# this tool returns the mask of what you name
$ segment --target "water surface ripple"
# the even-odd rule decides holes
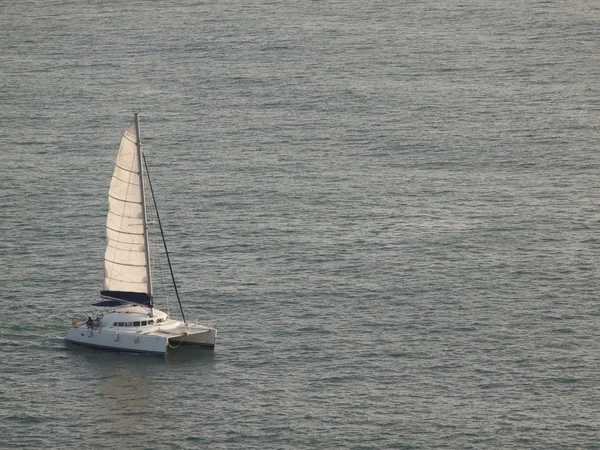
[[[600,187],[599,7],[593,2],[383,1],[242,2],[244,1],[109,2],[7,1],[0,4],[0,307],[0,447],[15,449],[88,447],[157,449],[234,448],[318,449],[441,448],[596,448],[600,447],[598,310]],[[187,315],[220,328],[215,352],[183,349],[164,358],[107,353],[66,346],[62,339],[72,319],[90,312],[101,288],[107,192],[118,142],[134,111],[140,111],[142,136]]]

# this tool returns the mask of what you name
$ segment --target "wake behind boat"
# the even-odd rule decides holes
[[[104,284],[101,294],[102,300],[93,305],[115,308],[79,324],[75,319],[65,337],[65,341],[111,350],[160,354],[165,354],[167,350],[185,344],[214,348],[217,332],[215,328],[187,322],[181,304],[158,212],[141,145],[138,113],[123,135],[109,192],[109,209],[106,226],[107,235],[104,270]],[[146,194],[150,194],[154,213],[160,229],[160,234],[183,321],[174,320],[166,313],[154,308],[154,301],[148,213]]]

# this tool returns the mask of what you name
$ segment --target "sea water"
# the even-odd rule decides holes
[[[599,332],[600,185],[599,6],[592,1],[297,1],[8,1],[0,3],[0,446],[6,448],[108,448],[171,449],[596,448],[600,447],[600,353]],[[136,111],[140,112],[142,138],[187,319],[219,327],[215,351],[181,348],[164,358],[97,351],[68,345],[62,340],[73,319],[85,320],[102,287],[107,193],[120,138]],[[179,318],[175,297],[156,289],[159,306]],[[156,272],[158,287],[169,274]]]

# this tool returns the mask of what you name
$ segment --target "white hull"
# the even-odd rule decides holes
[[[132,306],[112,311],[98,319],[94,324],[79,325],[75,323],[65,336],[65,341],[109,350],[163,355],[171,348],[175,348],[182,344],[187,344],[210,348],[214,348],[217,334],[217,329],[201,325],[187,324],[180,321],[171,320],[162,312],[158,310],[150,311],[144,307]],[[145,326],[139,326],[142,322]]]
[[[160,336],[139,336],[131,334],[105,330],[93,330],[83,327],[70,329],[64,339],[68,342],[106,349],[120,351],[136,352],[158,354],[165,354],[167,350],[167,344],[168,338]]]

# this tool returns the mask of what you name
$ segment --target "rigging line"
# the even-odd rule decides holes
[[[167,293],[166,285],[161,254],[158,243],[157,234],[158,236],[156,224],[157,222],[156,217],[155,208],[151,208],[150,210],[152,230],[152,240],[153,250],[152,254],[156,255],[155,260],[153,260],[153,267],[158,270],[160,274],[161,282],[163,289],[163,294],[166,302],[168,315],[170,316],[170,310],[169,297]]]
[[[165,281],[162,259],[160,254],[157,250],[158,258],[158,268],[160,273],[163,289],[163,293],[166,303],[167,308],[167,312],[169,316],[171,315],[170,310],[169,296],[167,292],[167,287],[166,289],[167,284]],[[158,245],[156,233],[154,237],[155,240],[154,244],[158,251]],[[155,224],[153,228],[156,228]]]
[[[174,349],[179,347],[183,342],[183,340],[179,341],[179,344],[176,346],[171,345],[170,341],[168,340],[170,339],[167,339],[167,343],[169,347]]]
[[[169,255],[160,217],[158,210],[154,193],[147,166],[145,155],[142,152],[142,158],[144,165],[146,175],[152,196],[152,199],[154,204],[154,208],[161,233],[162,238],[166,256],[171,275],[176,296],[180,309],[184,323],[187,323],[185,317],[179,295]]]

